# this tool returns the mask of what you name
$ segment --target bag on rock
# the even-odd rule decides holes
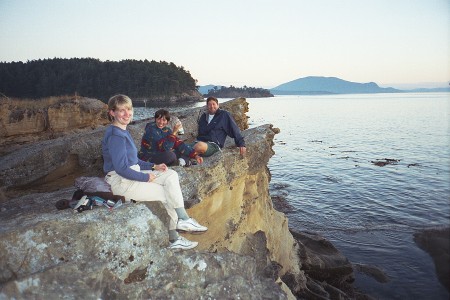
[[[113,194],[110,186],[103,178],[97,177],[79,177],[75,179],[75,186],[77,189],[73,194],[71,200],[62,199],[56,202],[55,207],[60,210],[70,208],[75,208],[79,213],[87,209],[92,209],[92,206],[97,205],[104,205],[110,208],[116,208],[126,201],[124,196],[122,196]],[[84,201],[79,202],[85,195]]]

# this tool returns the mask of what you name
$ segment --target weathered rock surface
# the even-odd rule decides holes
[[[23,100],[4,98],[0,98],[0,155],[17,149],[11,145],[22,144],[42,140],[53,139],[78,129],[95,127],[109,123],[107,119],[106,104],[98,100],[81,97],[56,97],[39,100]]]
[[[60,186],[67,186],[72,184],[75,178],[84,174],[102,176],[102,168],[101,141],[104,131],[104,126],[98,125],[93,129],[89,127],[91,123],[86,120],[86,129],[73,132],[54,139],[41,141],[31,144],[22,145],[17,149],[0,157],[0,185],[6,197],[20,194],[23,189],[39,191]],[[193,140],[196,135],[197,125],[197,119],[203,111],[202,109],[191,109],[177,114],[182,122],[186,133],[184,139]],[[233,114],[240,128],[244,129],[248,128],[247,118],[248,104],[242,97],[230,103],[224,103],[222,106]],[[145,128],[146,120],[141,120],[128,127],[138,146]],[[103,111],[107,108],[102,103]],[[77,112],[73,115],[81,114]],[[98,104],[97,100],[93,101]]]
[[[202,235],[189,235],[188,238],[199,242],[199,246],[191,251],[173,253],[167,249],[167,215],[159,203],[127,204],[112,212],[102,207],[78,214],[70,210],[58,211],[53,204],[61,198],[70,198],[74,190],[72,186],[75,176],[101,175],[102,160],[100,144],[104,128],[78,132],[52,140],[31,144],[0,158],[0,181],[5,196],[0,205],[0,298],[53,298],[65,294],[70,299],[118,298],[123,299],[149,298],[192,299],[202,298],[231,299],[279,299],[312,296],[322,299],[351,299],[352,295],[350,282],[352,269],[347,260],[335,250],[332,260],[326,244],[325,253],[316,250],[315,259],[306,248],[316,249],[307,240],[295,239],[289,230],[287,217],[273,208],[268,187],[270,179],[267,163],[273,153],[273,137],[279,131],[268,124],[243,131],[247,146],[247,155],[241,158],[232,140],[228,140],[223,151],[205,160],[204,164],[187,168],[173,167],[179,174],[188,213],[210,229]],[[231,112],[242,129],[248,128],[246,114],[249,106],[243,97],[220,105]],[[196,121],[202,109],[193,109],[177,114],[182,121],[189,140],[195,135]],[[139,144],[146,122],[137,122],[128,128]],[[327,256],[329,262],[336,262],[331,267],[337,277],[329,276],[330,264],[322,268]],[[340,290],[336,282],[348,284],[345,291]],[[314,290],[326,291],[322,295]]]
[[[35,194],[13,199],[1,213],[2,219],[0,246],[0,263],[2,267],[0,273],[0,298],[31,299],[29,298],[53,299],[58,295],[71,299],[121,299],[154,298],[195,299],[201,296],[222,299],[237,297],[244,299],[286,299],[286,295],[272,277],[264,275],[259,269],[255,259],[249,256],[242,256],[230,252],[212,253],[197,251],[173,252],[164,248],[168,245],[166,225],[143,204],[127,204],[113,211],[101,207],[79,214],[71,210],[57,211],[52,204],[54,200],[69,195],[72,189],[64,189],[53,193]]]
[[[113,290],[116,297],[172,297],[176,299],[197,298],[199,294],[219,298],[241,297],[254,299],[267,298],[283,299],[286,295],[275,281],[281,272],[292,272],[302,281],[298,263],[293,264],[286,258],[295,257],[294,242],[287,229],[282,235],[291,247],[278,247],[278,241],[284,227],[272,226],[272,221],[288,223],[285,216],[272,209],[267,187],[268,181],[267,161],[273,153],[271,148],[274,132],[269,125],[243,132],[248,141],[249,155],[241,159],[233,146],[205,161],[203,165],[186,168],[175,167],[180,175],[187,206],[191,206],[189,213],[211,228],[205,235],[191,237],[202,244],[197,250],[174,254],[166,249],[168,243],[165,211],[156,204],[127,205],[110,213],[100,208],[80,214],[56,210],[53,203],[62,198],[71,198],[73,180],[61,180],[58,176],[74,177],[83,173],[100,174],[102,164],[100,143],[104,128],[79,132],[56,139],[30,144],[15,152],[1,157],[1,183],[7,196],[24,190],[24,196],[3,201],[1,207],[2,223],[1,240],[2,292],[9,297],[24,297],[36,295],[50,295],[66,289],[68,283],[79,282],[83,288],[73,290],[73,297],[96,298]],[[236,107],[242,117],[238,122],[243,128],[247,127],[245,99],[238,99]],[[143,133],[145,122],[137,122],[128,128],[138,143]],[[187,132],[195,125],[194,112],[179,115]],[[60,191],[29,194],[33,191],[60,187]],[[265,210],[269,219],[261,219],[259,210]],[[271,248],[281,248],[272,254]],[[187,276],[188,271],[195,276]]]

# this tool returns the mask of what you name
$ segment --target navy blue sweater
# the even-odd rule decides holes
[[[149,180],[149,174],[136,171],[130,168],[132,166],[138,164],[142,170],[149,170],[154,164],[149,162],[145,162],[137,158],[137,150],[132,137],[129,132],[113,125],[109,125],[106,129],[104,137],[102,141],[102,151],[104,163],[103,168],[105,173],[112,171],[114,171],[121,176],[127,179],[145,182]]]
[[[218,109],[210,123],[207,122],[208,118],[208,112],[202,114],[198,122],[198,135],[197,140],[207,142],[213,142],[217,143],[221,148],[223,148],[227,136],[233,138],[237,147],[245,147],[245,142],[240,130],[236,123],[229,112],[219,109]]]

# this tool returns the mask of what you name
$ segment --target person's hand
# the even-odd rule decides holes
[[[242,156],[244,156],[246,152],[246,147],[239,147],[241,157]]]
[[[168,168],[166,164],[162,163],[163,164],[156,164],[154,165],[154,169],[160,171],[165,172]]]
[[[195,158],[198,163],[201,164],[203,163],[203,158],[201,156],[197,155],[196,154]]]
[[[151,182],[156,179],[156,175],[152,173],[149,173],[149,178],[148,182]]]

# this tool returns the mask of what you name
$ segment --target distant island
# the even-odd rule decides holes
[[[210,86],[213,88],[208,89],[207,93],[202,93],[204,97],[208,97],[213,96],[217,98],[234,98],[241,97],[250,98],[254,98],[275,97],[269,90],[261,88],[249,87],[245,86],[240,88],[232,86],[228,87],[220,86]],[[200,87],[199,90],[201,93]]]
[[[394,93],[417,92],[450,92],[450,87],[440,88],[433,88],[429,89],[423,88],[419,89],[405,90],[396,89],[391,87],[385,88],[379,87],[375,82],[363,83],[359,83],[347,81],[339,78],[333,77],[309,76],[310,77],[299,78],[295,80],[282,84],[270,89],[271,93],[278,95],[300,95],[304,94],[308,95],[333,94],[358,94],[381,93]]]
[[[280,95],[316,94],[353,94],[376,93],[398,93],[403,91],[392,88],[381,88],[375,82],[363,83],[352,82],[333,77],[326,77],[310,76],[308,77],[300,78],[277,86],[271,89],[272,93]]]
[[[361,94],[384,93],[398,93],[415,92],[419,93],[430,92],[450,92],[450,87],[436,88],[421,88],[406,90],[395,89],[391,87],[383,88],[377,85],[375,82],[361,83],[347,81],[336,77],[308,76],[291,81],[277,86],[268,90],[269,93],[273,95],[316,95],[339,94]],[[209,90],[215,86],[209,85],[207,86],[199,87],[199,91],[201,94],[205,94],[205,89]],[[220,97],[235,97],[233,96],[217,96]],[[241,96],[244,97],[253,97],[251,96]],[[216,85],[216,91],[218,88]]]

